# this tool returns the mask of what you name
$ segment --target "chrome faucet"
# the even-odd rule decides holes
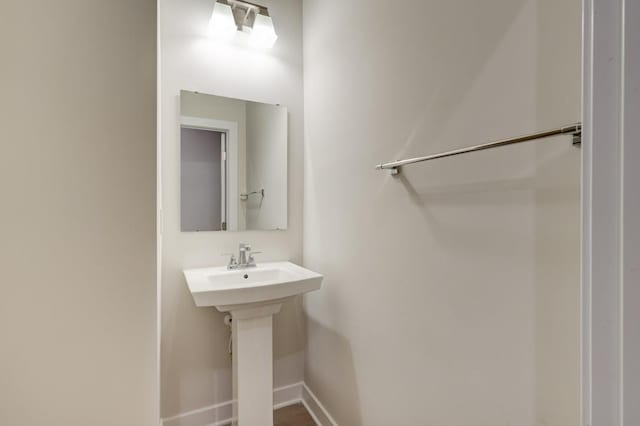
[[[255,267],[257,266],[255,260],[253,256],[262,252],[256,251],[252,251],[250,245],[242,243],[239,246],[239,252],[237,261],[234,254],[230,254],[231,257],[226,269],[232,270],[235,269],[241,269]]]

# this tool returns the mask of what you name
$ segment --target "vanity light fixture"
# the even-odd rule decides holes
[[[258,14],[255,18],[252,30],[250,35],[249,42],[253,47],[268,48],[272,48],[278,37],[275,31],[272,19],[267,15]]]
[[[220,2],[215,2],[213,10],[209,23],[209,33],[213,38],[223,40],[230,40],[236,35],[237,27],[231,5]]]
[[[212,37],[224,40],[229,40],[236,36],[238,31],[248,34],[249,38],[249,44],[254,47],[265,48],[272,48],[278,38],[267,7],[241,0],[216,0],[213,11],[209,24],[209,30]]]

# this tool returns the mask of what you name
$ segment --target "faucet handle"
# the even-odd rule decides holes
[[[260,254],[263,252],[261,251],[251,251],[247,260],[247,263],[251,266],[255,266],[256,264],[254,257],[255,254]]]
[[[223,256],[230,256],[229,262],[228,264],[228,268],[230,268],[235,265],[237,265],[237,263],[236,258],[234,253],[224,253],[220,255]]]

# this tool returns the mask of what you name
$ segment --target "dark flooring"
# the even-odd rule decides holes
[[[316,424],[305,408],[301,403],[290,405],[291,406],[284,407],[274,411],[274,426],[317,426]],[[232,426],[230,423],[225,426]]]
[[[316,424],[305,408],[302,404],[297,404],[285,407],[284,407],[274,411],[274,426],[316,426]]]

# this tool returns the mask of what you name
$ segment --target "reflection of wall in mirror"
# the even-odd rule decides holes
[[[251,196],[244,202],[247,229],[287,229],[287,112],[285,108],[259,103],[247,102],[246,115],[246,187],[248,192],[264,190],[264,196]]]

